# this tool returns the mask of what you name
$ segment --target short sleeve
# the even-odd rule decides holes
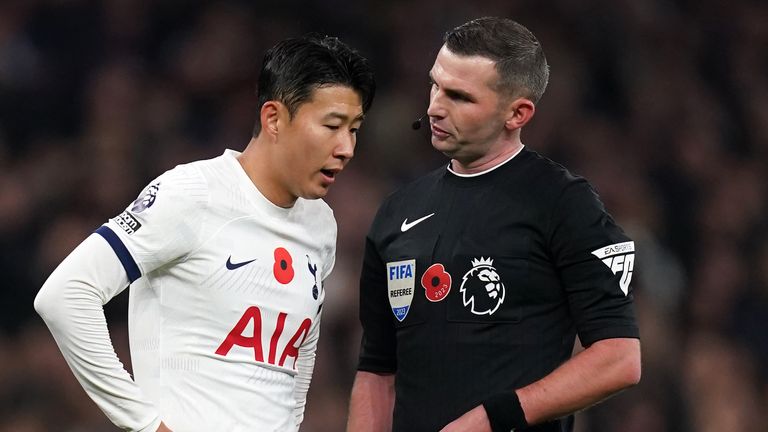
[[[625,337],[638,339],[639,335],[634,313],[631,283],[635,262],[635,251],[634,244],[606,211],[596,192],[585,180],[579,178],[567,183],[552,215],[550,243],[553,256],[581,342],[587,346],[601,339]]]
[[[166,264],[181,258],[198,247],[201,229],[204,223],[204,210],[208,201],[208,189],[202,174],[193,168],[180,166],[163,174],[150,183],[134,201],[121,213],[96,230],[109,244],[120,260],[131,282]]]

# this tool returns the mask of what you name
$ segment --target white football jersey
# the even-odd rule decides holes
[[[130,346],[135,380],[145,396],[155,404],[162,419],[173,431],[289,431],[298,429],[313,363],[324,292],[322,282],[334,266],[336,225],[331,209],[321,200],[298,199],[292,208],[277,207],[259,192],[236,159],[237,153],[228,149],[221,157],[178,166],[155,179],[125,211],[97,230],[117,254],[130,279],[129,322]]]

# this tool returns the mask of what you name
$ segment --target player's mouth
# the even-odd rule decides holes
[[[332,184],[335,180],[336,175],[342,171],[342,169],[340,168],[333,168],[331,169],[321,169],[320,172],[321,174],[324,178],[325,183],[330,184]]]

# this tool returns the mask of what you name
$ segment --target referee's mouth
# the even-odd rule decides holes
[[[444,139],[450,136],[450,133],[438,127],[434,124],[431,124],[431,129],[432,135],[437,137],[441,139]]]

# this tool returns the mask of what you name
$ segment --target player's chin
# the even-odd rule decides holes
[[[312,187],[306,189],[302,195],[302,198],[307,199],[317,199],[324,198],[327,194],[331,184],[317,183],[312,185]]]

